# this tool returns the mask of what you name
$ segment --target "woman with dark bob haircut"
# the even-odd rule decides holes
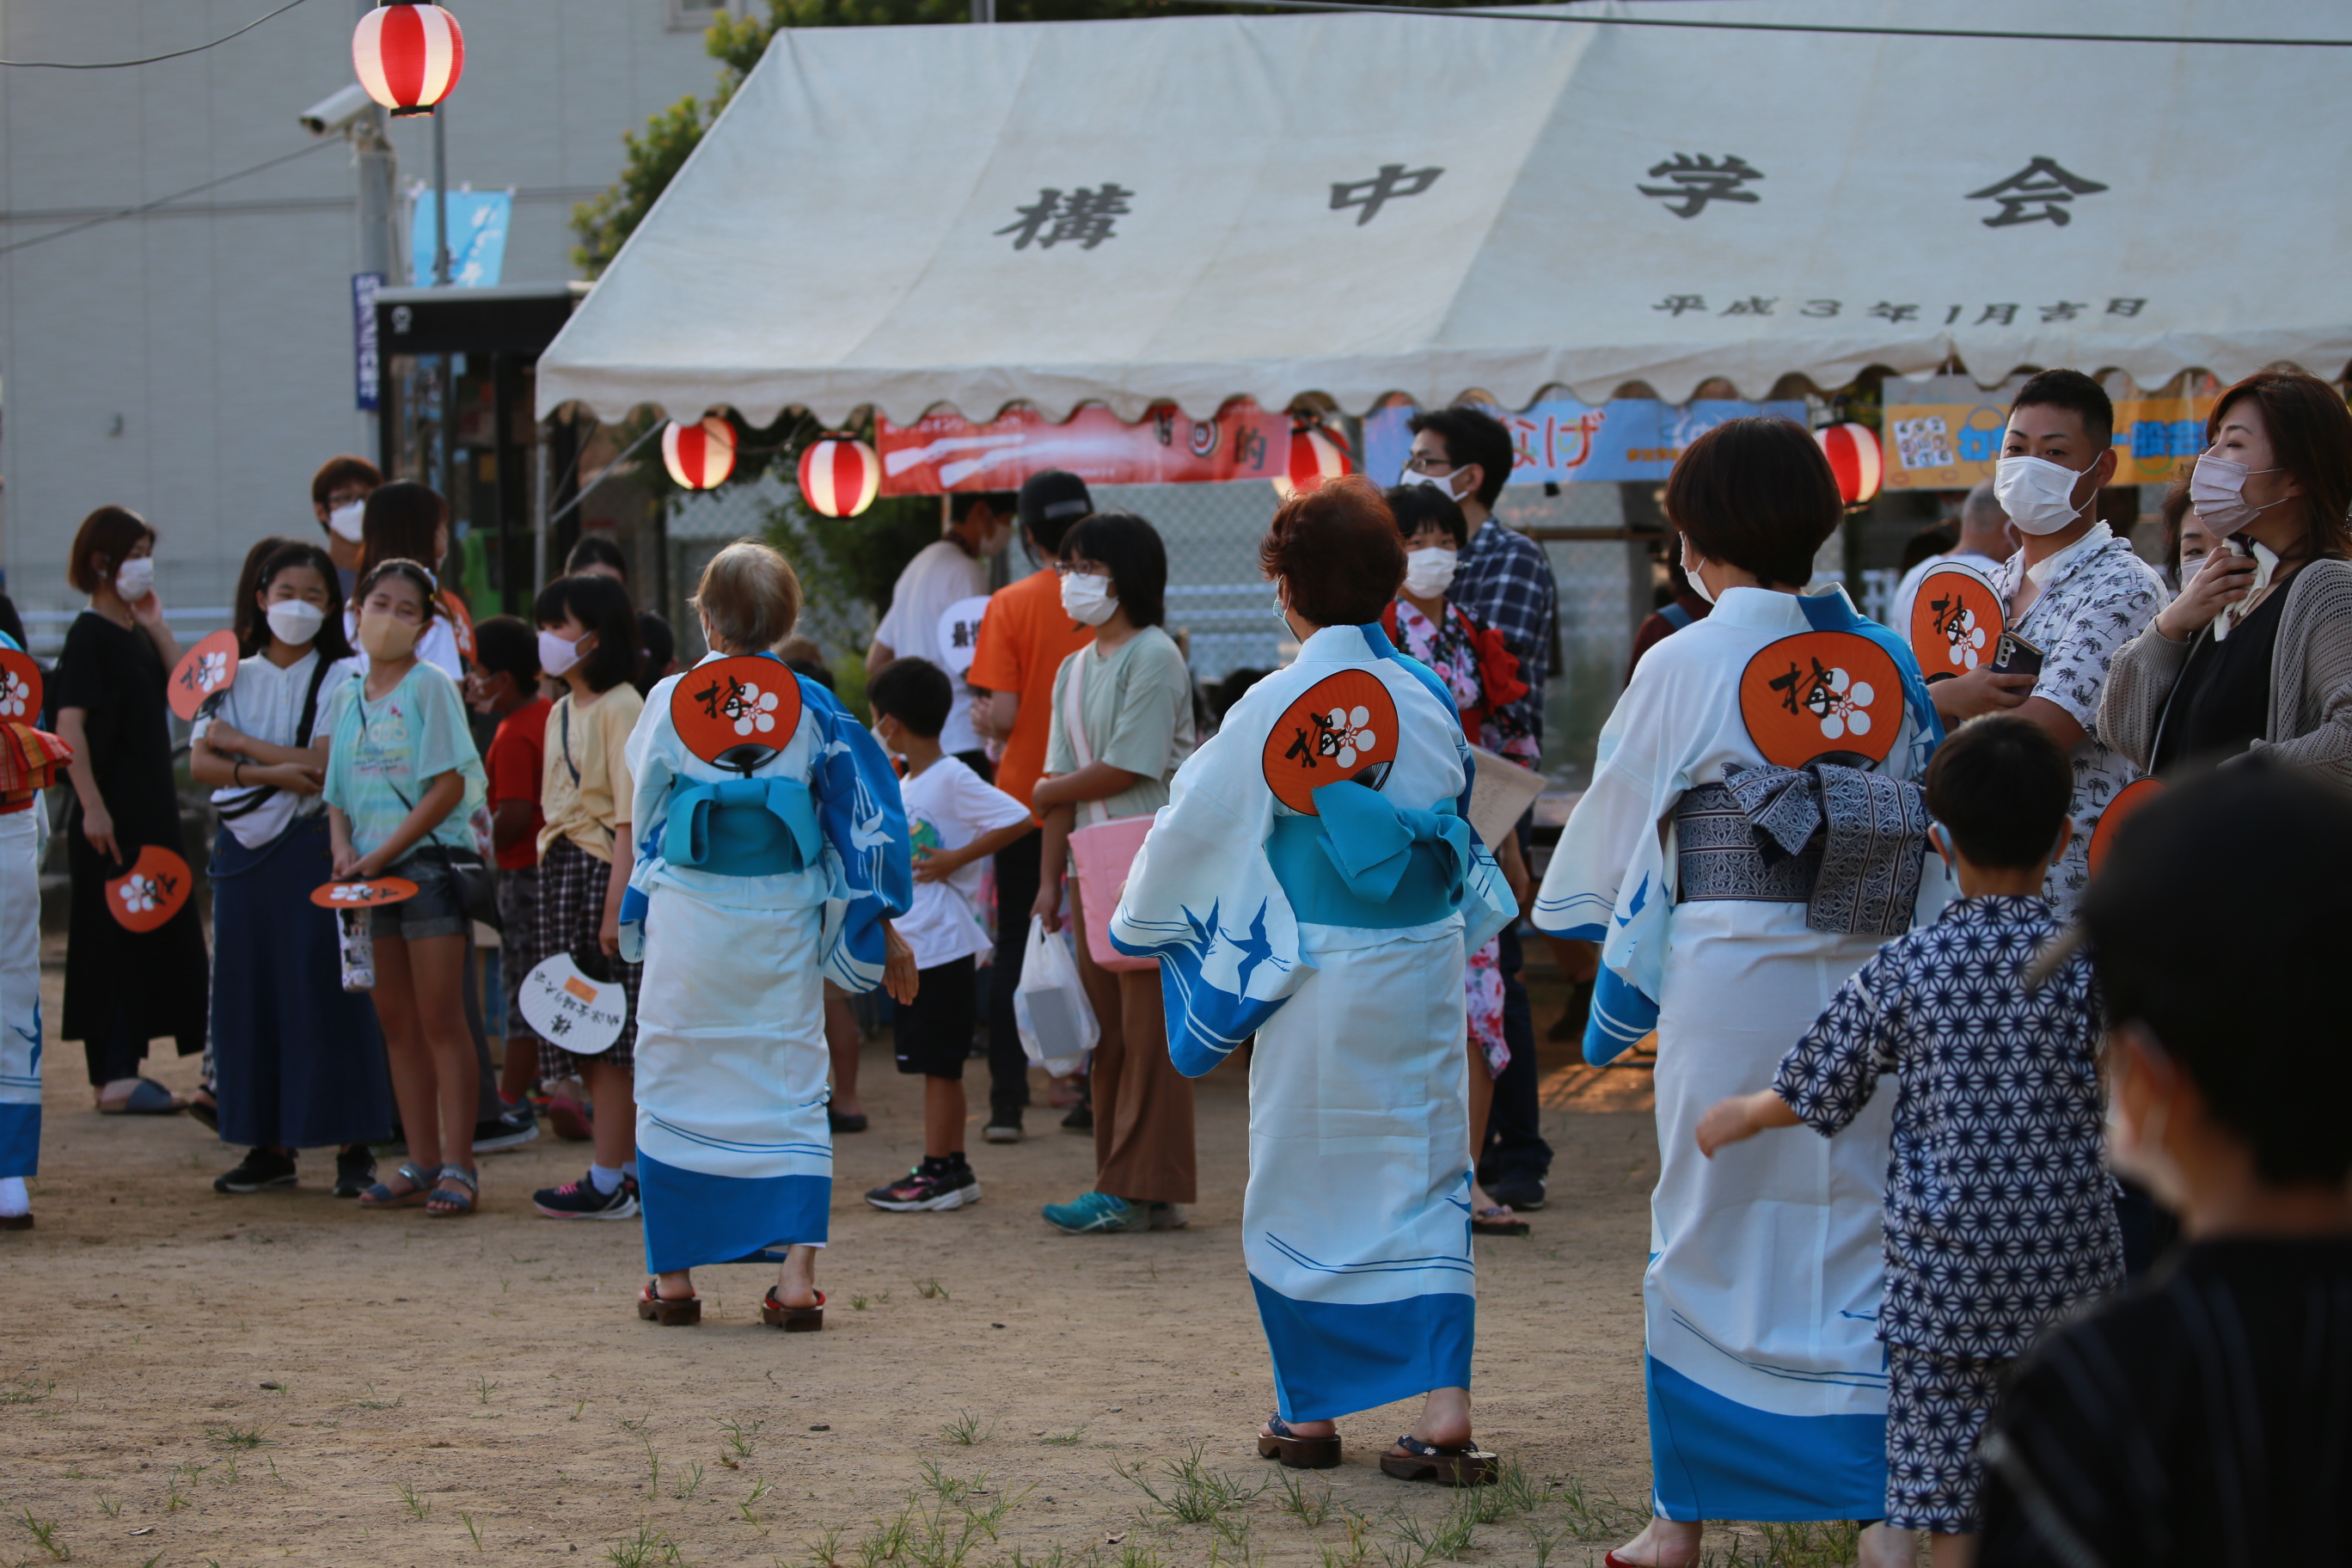
[[[2347,509],[2352,509],[2352,416],[2336,387],[2303,373],[2263,372],[2224,392],[2206,422],[2208,447],[2187,479],[2193,521],[2221,541],[2168,607],[2115,657],[2097,717],[2099,738],[2145,771],[2162,773],[2186,763],[2254,753],[2315,770],[2337,783],[2352,784],[2352,561],[2347,561]]]
[[[1603,944],[1583,1053],[1602,1064],[1654,1030],[1660,1173],[1653,1195],[1654,1247],[1643,1288],[1656,1518],[1618,1558],[1641,1564],[1696,1563],[1706,1519],[1884,1520],[1886,1501],[1885,1350],[1875,1337],[1884,1269],[1880,1219],[1892,1111],[1875,1106],[1838,1138],[1701,1156],[1695,1129],[1715,1098],[1765,1086],[1843,980],[1912,922],[1920,894],[1927,816],[1916,785],[1943,732],[1906,641],[1859,615],[1840,587],[1806,593],[1816,552],[1840,527],[1843,504],[1827,462],[1804,427],[1780,420],[1746,417],[1714,427],[1685,449],[1668,480],[1664,503],[1691,585],[1714,610],[1645,653],[1601,736],[1593,780],[1566,826],[1535,908],[1538,930]],[[1874,1523],[1861,1537],[1863,1563],[1910,1563],[1911,1535]],[[1758,847],[1776,827],[1781,849],[1769,863]]]
[[[1464,964],[1517,907],[1465,819],[1471,763],[1452,694],[1427,668],[1399,655],[1378,623],[1404,574],[1404,548],[1390,507],[1369,480],[1350,476],[1292,496],[1275,517],[1260,552],[1299,651],[1296,662],[1255,684],[1183,769],[1133,866],[1110,934],[1121,952],[1158,956],[1175,1068],[1198,1078],[1255,1034],[1243,1250],[1274,1363],[1276,1410],[1256,1435],[1260,1453],[1297,1468],[1333,1468],[1342,1458],[1334,1417],[1425,1395],[1413,1430],[1381,1449],[1381,1468],[1396,1478],[1470,1486],[1494,1480],[1498,1460],[1475,1445],[1468,1391],[1476,1300],[1467,1223],[1471,1173]]]

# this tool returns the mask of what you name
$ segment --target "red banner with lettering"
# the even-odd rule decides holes
[[[1209,420],[1194,420],[1173,405],[1156,405],[1139,423],[1127,424],[1102,405],[1082,407],[1059,425],[1033,411],[1016,410],[982,425],[951,412],[936,413],[903,428],[877,417],[875,441],[883,463],[883,496],[1016,489],[1028,476],[1047,469],[1066,469],[1096,485],[1269,480],[1285,471],[1290,432],[1288,414],[1265,411],[1247,399],[1236,399]]]

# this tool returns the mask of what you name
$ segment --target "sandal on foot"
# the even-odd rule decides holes
[[[637,1303],[637,1315],[642,1320],[654,1321],[660,1326],[690,1326],[698,1324],[700,1318],[700,1305],[698,1294],[676,1299],[663,1298],[658,1294],[658,1279],[649,1278]]]
[[[412,1163],[398,1166],[394,1175],[411,1184],[408,1192],[395,1193],[383,1182],[373,1183],[359,1197],[359,1206],[364,1209],[395,1209],[419,1206],[427,1202],[435,1177]]]
[[[1518,1218],[1508,1205],[1494,1205],[1474,1212],[1471,1221],[1471,1231],[1474,1236],[1506,1237],[1526,1237],[1531,1234],[1531,1226],[1525,1221]]]
[[[136,1080],[133,1087],[122,1100],[111,1105],[101,1102],[99,1108],[100,1115],[171,1115],[179,1113],[187,1109],[187,1102],[152,1079],[142,1077]]]
[[[476,1211],[478,1190],[478,1173],[453,1164],[445,1164],[441,1169],[429,1195],[426,1211],[429,1217],[455,1217],[471,1215]]]
[[[1479,1449],[1472,1443],[1451,1447],[1429,1444],[1406,1434],[1399,1438],[1396,1446],[1406,1452],[1383,1454],[1380,1467],[1386,1475],[1410,1481],[1428,1479],[1445,1486],[1476,1486],[1492,1484],[1497,1479],[1498,1465],[1496,1454]]]
[[[1278,1458],[1286,1468],[1316,1469],[1336,1468],[1341,1463],[1341,1441],[1336,1433],[1327,1436],[1304,1436],[1296,1435],[1283,1419],[1276,1415],[1269,1417],[1257,1437],[1257,1453],[1263,1458]]]
[[[789,1331],[814,1331],[822,1330],[825,1298],[822,1291],[816,1292],[816,1305],[809,1308],[793,1308],[780,1302],[772,1286],[763,1299],[761,1316],[763,1323]]]

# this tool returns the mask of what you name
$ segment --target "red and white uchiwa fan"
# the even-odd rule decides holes
[[[463,73],[465,49],[462,31],[455,16],[437,5],[393,0],[363,14],[352,38],[352,59],[359,82],[372,99],[399,117],[430,113],[457,86]]]
[[[1302,422],[1294,426],[1284,475],[1272,480],[1280,497],[1286,501],[1293,494],[1314,489],[1327,479],[1344,476],[1353,471],[1351,454],[1343,434],[1318,423]]]
[[[882,475],[881,462],[871,446],[848,435],[831,433],[812,444],[803,454],[797,474],[802,495],[812,510],[831,519],[861,515],[877,499]]]
[[[1814,432],[1814,437],[1828,460],[1845,505],[1856,506],[1870,502],[1881,489],[1882,453],[1877,433],[1860,424],[1846,423],[1827,426]]]
[[[715,488],[730,475],[736,458],[734,427],[723,416],[711,414],[693,425],[671,421],[662,435],[662,450],[665,466],[673,481],[684,489],[698,490]]]

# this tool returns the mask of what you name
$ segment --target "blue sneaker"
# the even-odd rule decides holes
[[[1149,1227],[1148,1210],[1117,1196],[1097,1192],[1088,1192],[1069,1204],[1045,1205],[1042,1215],[1058,1229],[1070,1234],[1139,1232]]]

